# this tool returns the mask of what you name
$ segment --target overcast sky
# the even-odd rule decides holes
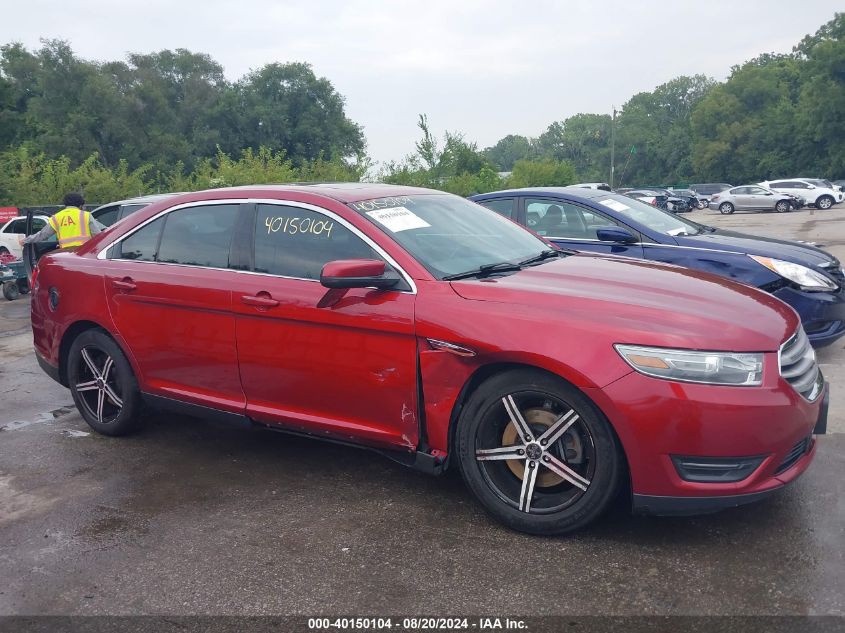
[[[604,0],[534,1],[428,0],[418,2],[345,0],[110,0],[28,0],[20,2],[5,1],[0,24],[0,43],[19,41],[34,49],[42,38],[65,38],[82,58],[98,60],[124,59],[126,53],[181,48],[207,53],[223,65],[228,78],[234,79],[269,62],[305,61],[312,64],[317,74],[328,78],[346,99],[348,117],[364,126],[370,156],[379,161],[398,159],[413,150],[418,113],[426,113],[439,137],[445,129],[461,132],[484,148],[510,133],[537,136],[552,122],[579,112],[610,112],[637,92],[649,90],[679,75],[702,73],[724,80],[731,67],[763,52],[784,52],[843,9],[841,0],[804,0],[798,3],[781,0]]]

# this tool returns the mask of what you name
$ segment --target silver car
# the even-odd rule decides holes
[[[711,196],[707,206],[712,210],[718,210],[723,214],[732,214],[736,210],[752,210],[786,212],[792,210],[794,201],[793,197],[785,193],[778,193],[770,189],[756,185],[745,185],[731,188]]]

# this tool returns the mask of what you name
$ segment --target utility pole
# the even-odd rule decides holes
[[[615,150],[615,121],[617,112],[614,105],[611,126],[611,137],[610,160],[610,175],[609,184],[612,190],[614,187],[614,172]]]

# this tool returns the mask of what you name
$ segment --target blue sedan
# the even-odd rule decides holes
[[[709,227],[663,211],[633,198],[605,191],[579,188],[550,187],[512,190],[476,195],[470,199],[528,227],[560,247],[647,259],[715,273],[768,291],[793,307],[802,318],[804,328],[815,348],[828,345],[845,335],[845,272],[835,256],[808,244],[755,236]]]

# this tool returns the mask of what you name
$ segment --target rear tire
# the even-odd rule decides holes
[[[723,214],[733,214],[735,210],[734,206],[728,202],[723,202],[719,207],[720,212]]]
[[[9,281],[4,283],[3,284],[2,291],[4,298],[10,301],[17,299],[20,295],[20,289],[15,281]]]
[[[72,343],[67,360],[69,384],[74,401],[83,418],[98,433],[114,436],[127,435],[138,427],[141,404],[140,392],[132,368],[119,346],[101,329],[91,329],[80,334]]]
[[[817,208],[821,209],[826,210],[832,207],[835,202],[831,196],[827,195],[823,195],[818,198],[815,204]]]
[[[533,534],[548,535],[569,533],[587,526],[605,511],[618,491],[624,459],[610,424],[586,396],[560,378],[538,370],[517,369],[491,377],[472,393],[458,421],[455,447],[462,475],[467,485],[487,512],[512,529]],[[517,424],[525,424],[520,432]]]

